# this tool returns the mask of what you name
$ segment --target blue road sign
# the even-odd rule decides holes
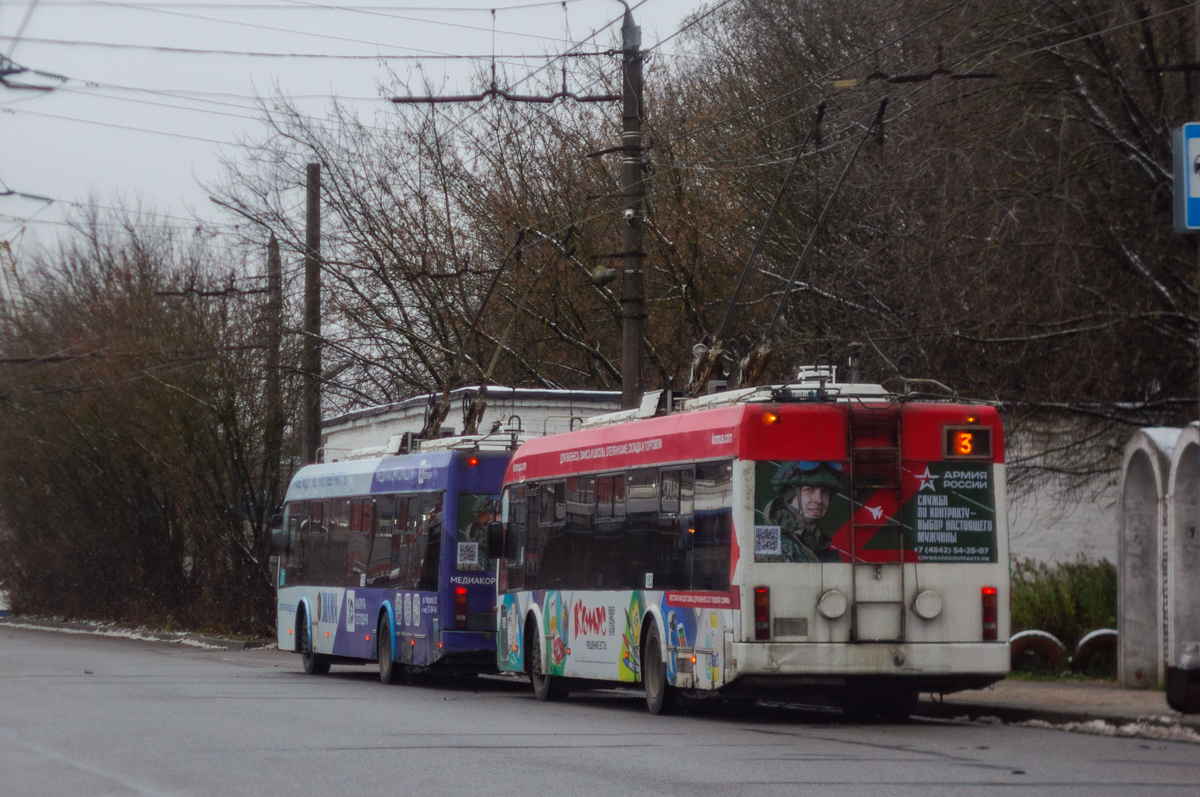
[[[1174,131],[1173,143],[1174,191],[1174,224],[1176,232],[1185,233],[1200,231],[1200,123],[1187,123]]]

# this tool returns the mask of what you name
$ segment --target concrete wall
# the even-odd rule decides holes
[[[1126,446],[1121,472],[1120,485],[1118,552],[1119,602],[1118,611],[1118,681],[1127,688],[1151,688],[1161,684],[1165,673],[1164,641],[1167,637],[1164,605],[1166,572],[1163,546],[1166,514],[1166,490],[1171,452],[1180,433],[1179,429],[1151,428],[1136,432]]]
[[[1166,539],[1168,599],[1166,655],[1168,665],[1178,665],[1182,647],[1185,643],[1200,642],[1200,426],[1192,425],[1184,430],[1177,441],[1172,454],[1168,479],[1168,518]]]
[[[1011,496],[1009,501],[1010,553],[1016,559],[1029,558],[1048,563],[1070,563],[1082,556],[1091,562],[1105,559],[1115,563],[1118,558],[1117,514],[1120,494],[1117,474],[1103,474],[1094,477],[1082,486],[1063,484],[1066,480],[1052,475],[1044,477],[1033,488]]]

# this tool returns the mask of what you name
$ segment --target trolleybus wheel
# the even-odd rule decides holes
[[[301,614],[298,626],[298,645],[302,655],[302,662],[304,673],[312,675],[321,675],[328,674],[330,670],[330,662],[327,657],[316,653],[312,650],[312,642],[309,621],[306,615]]]
[[[676,689],[667,682],[666,669],[662,659],[662,646],[656,622],[652,623],[643,650],[642,673],[647,706],[650,713],[656,715],[673,713],[676,707]]]
[[[529,656],[529,674],[535,697],[541,701],[562,701],[568,696],[568,690],[564,681],[561,677],[552,676],[544,673],[541,646],[538,640],[536,628],[531,627],[530,632],[527,636]]]
[[[399,667],[394,660],[391,626],[386,618],[381,620],[377,630],[379,674],[381,682],[386,685],[392,684],[400,680]]]

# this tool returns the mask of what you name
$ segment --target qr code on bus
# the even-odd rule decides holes
[[[756,525],[754,529],[755,541],[754,551],[756,556],[773,555],[781,554],[781,527],[776,525]]]
[[[478,553],[479,543],[458,543],[457,550],[457,563],[460,568],[465,565],[474,565],[479,563],[479,557]]]

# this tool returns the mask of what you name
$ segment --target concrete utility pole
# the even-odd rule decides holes
[[[283,315],[281,258],[278,241],[272,231],[269,241],[267,253],[268,298],[267,305],[266,341],[267,345],[265,397],[266,401],[267,423],[265,438],[265,453],[267,474],[271,474],[267,487],[272,501],[276,498],[277,478],[281,454],[284,419],[281,400],[280,373]]]
[[[624,237],[623,276],[621,298],[623,322],[622,408],[629,409],[639,406],[643,391],[642,357],[644,333],[645,306],[642,274],[643,260],[643,216],[645,187],[642,165],[643,59],[640,49],[641,29],[635,25],[631,12],[626,8],[622,30],[623,46],[623,88],[622,177]]]
[[[321,412],[321,351],[320,344],[321,310],[320,281],[320,163],[308,163],[307,168],[307,194],[305,264],[305,304],[302,361],[302,369],[304,378],[302,410],[303,415],[302,424],[303,457],[306,464],[316,463],[321,441],[320,418]]]

